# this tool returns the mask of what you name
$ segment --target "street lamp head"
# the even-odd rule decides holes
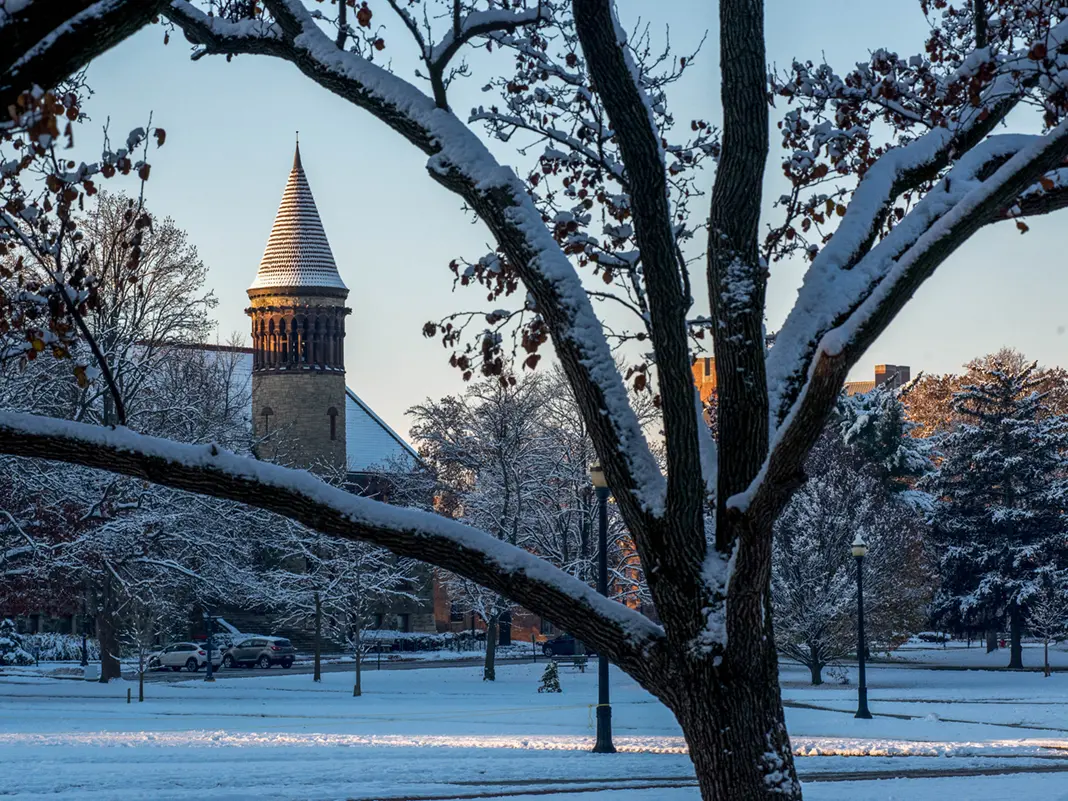
[[[868,547],[861,534],[858,533],[851,545],[851,552],[854,557],[859,558],[865,557],[868,551]]]
[[[590,474],[591,482],[595,488],[602,489],[607,488],[607,481],[600,463],[596,463],[590,467]]]

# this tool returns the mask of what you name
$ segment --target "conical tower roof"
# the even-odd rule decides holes
[[[302,166],[298,143],[293,164],[265,251],[250,290],[275,287],[324,287],[347,290],[340,276],[308,182]]]

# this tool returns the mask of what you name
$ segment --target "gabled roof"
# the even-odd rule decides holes
[[[380,473],[413,470],[422,463],[418,453],[353,391],[346,387],[345,413],[346,417],[345,429],[347,469],[350,473]],[[252,411],[251,387],[253,356],[251,349],[224,345],[195,344],[175,346],[185,349],[205,352],[211,359],[232,358],[230,381],[235,401],[246,404],[245,418],[251,423]]]
[[[360,473],[377,472],[394,472],[398,470],[412,470],[422,462],[415,450],[350,389],[346,388],[346,445],[347,467],[350,472]]]
[[[308,182],[302,166],[298,143],[293,164],[264,254],[251,289],[275,287],[323,287],[347,289],[340,276]]]

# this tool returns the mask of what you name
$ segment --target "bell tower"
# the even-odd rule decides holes
[[[260,457],[296,467],[344,469],[346,462],[345,417],[346,392],[344,358],[345,317],[352,312],[345,304],[348,291],[340,276],[302,165],[298,142],[288,180],[258,272],[248,291],[253,345],[252,396],[253,431]]]

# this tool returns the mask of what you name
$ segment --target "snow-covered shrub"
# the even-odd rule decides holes
[[[545,670],[541,678],[541,682],[538,688],[538,693],[558,693],[562,692],[559,680],[558,664],[554,661],[550,661],[546,666]]]
[[[850,679],[848,670],[845,666],[839,665],[832,665],[827,670],[828,676],[831,682],[842,685],[846,685],[850,684]]]
[[[40,633],[23,636],[23,647],[41,661],[80,661],[82,654],[82,641],[80,635],[75,635],[56,633]],[[88,660],[93,661],[99,660],[99,648],[96,639],[87,639]]]
[[[33,656],[24,649],[21,636],[17,633],[14,623],[9,619],[4,619],[0,624],[0,665],[32,665],[35,661]]]

